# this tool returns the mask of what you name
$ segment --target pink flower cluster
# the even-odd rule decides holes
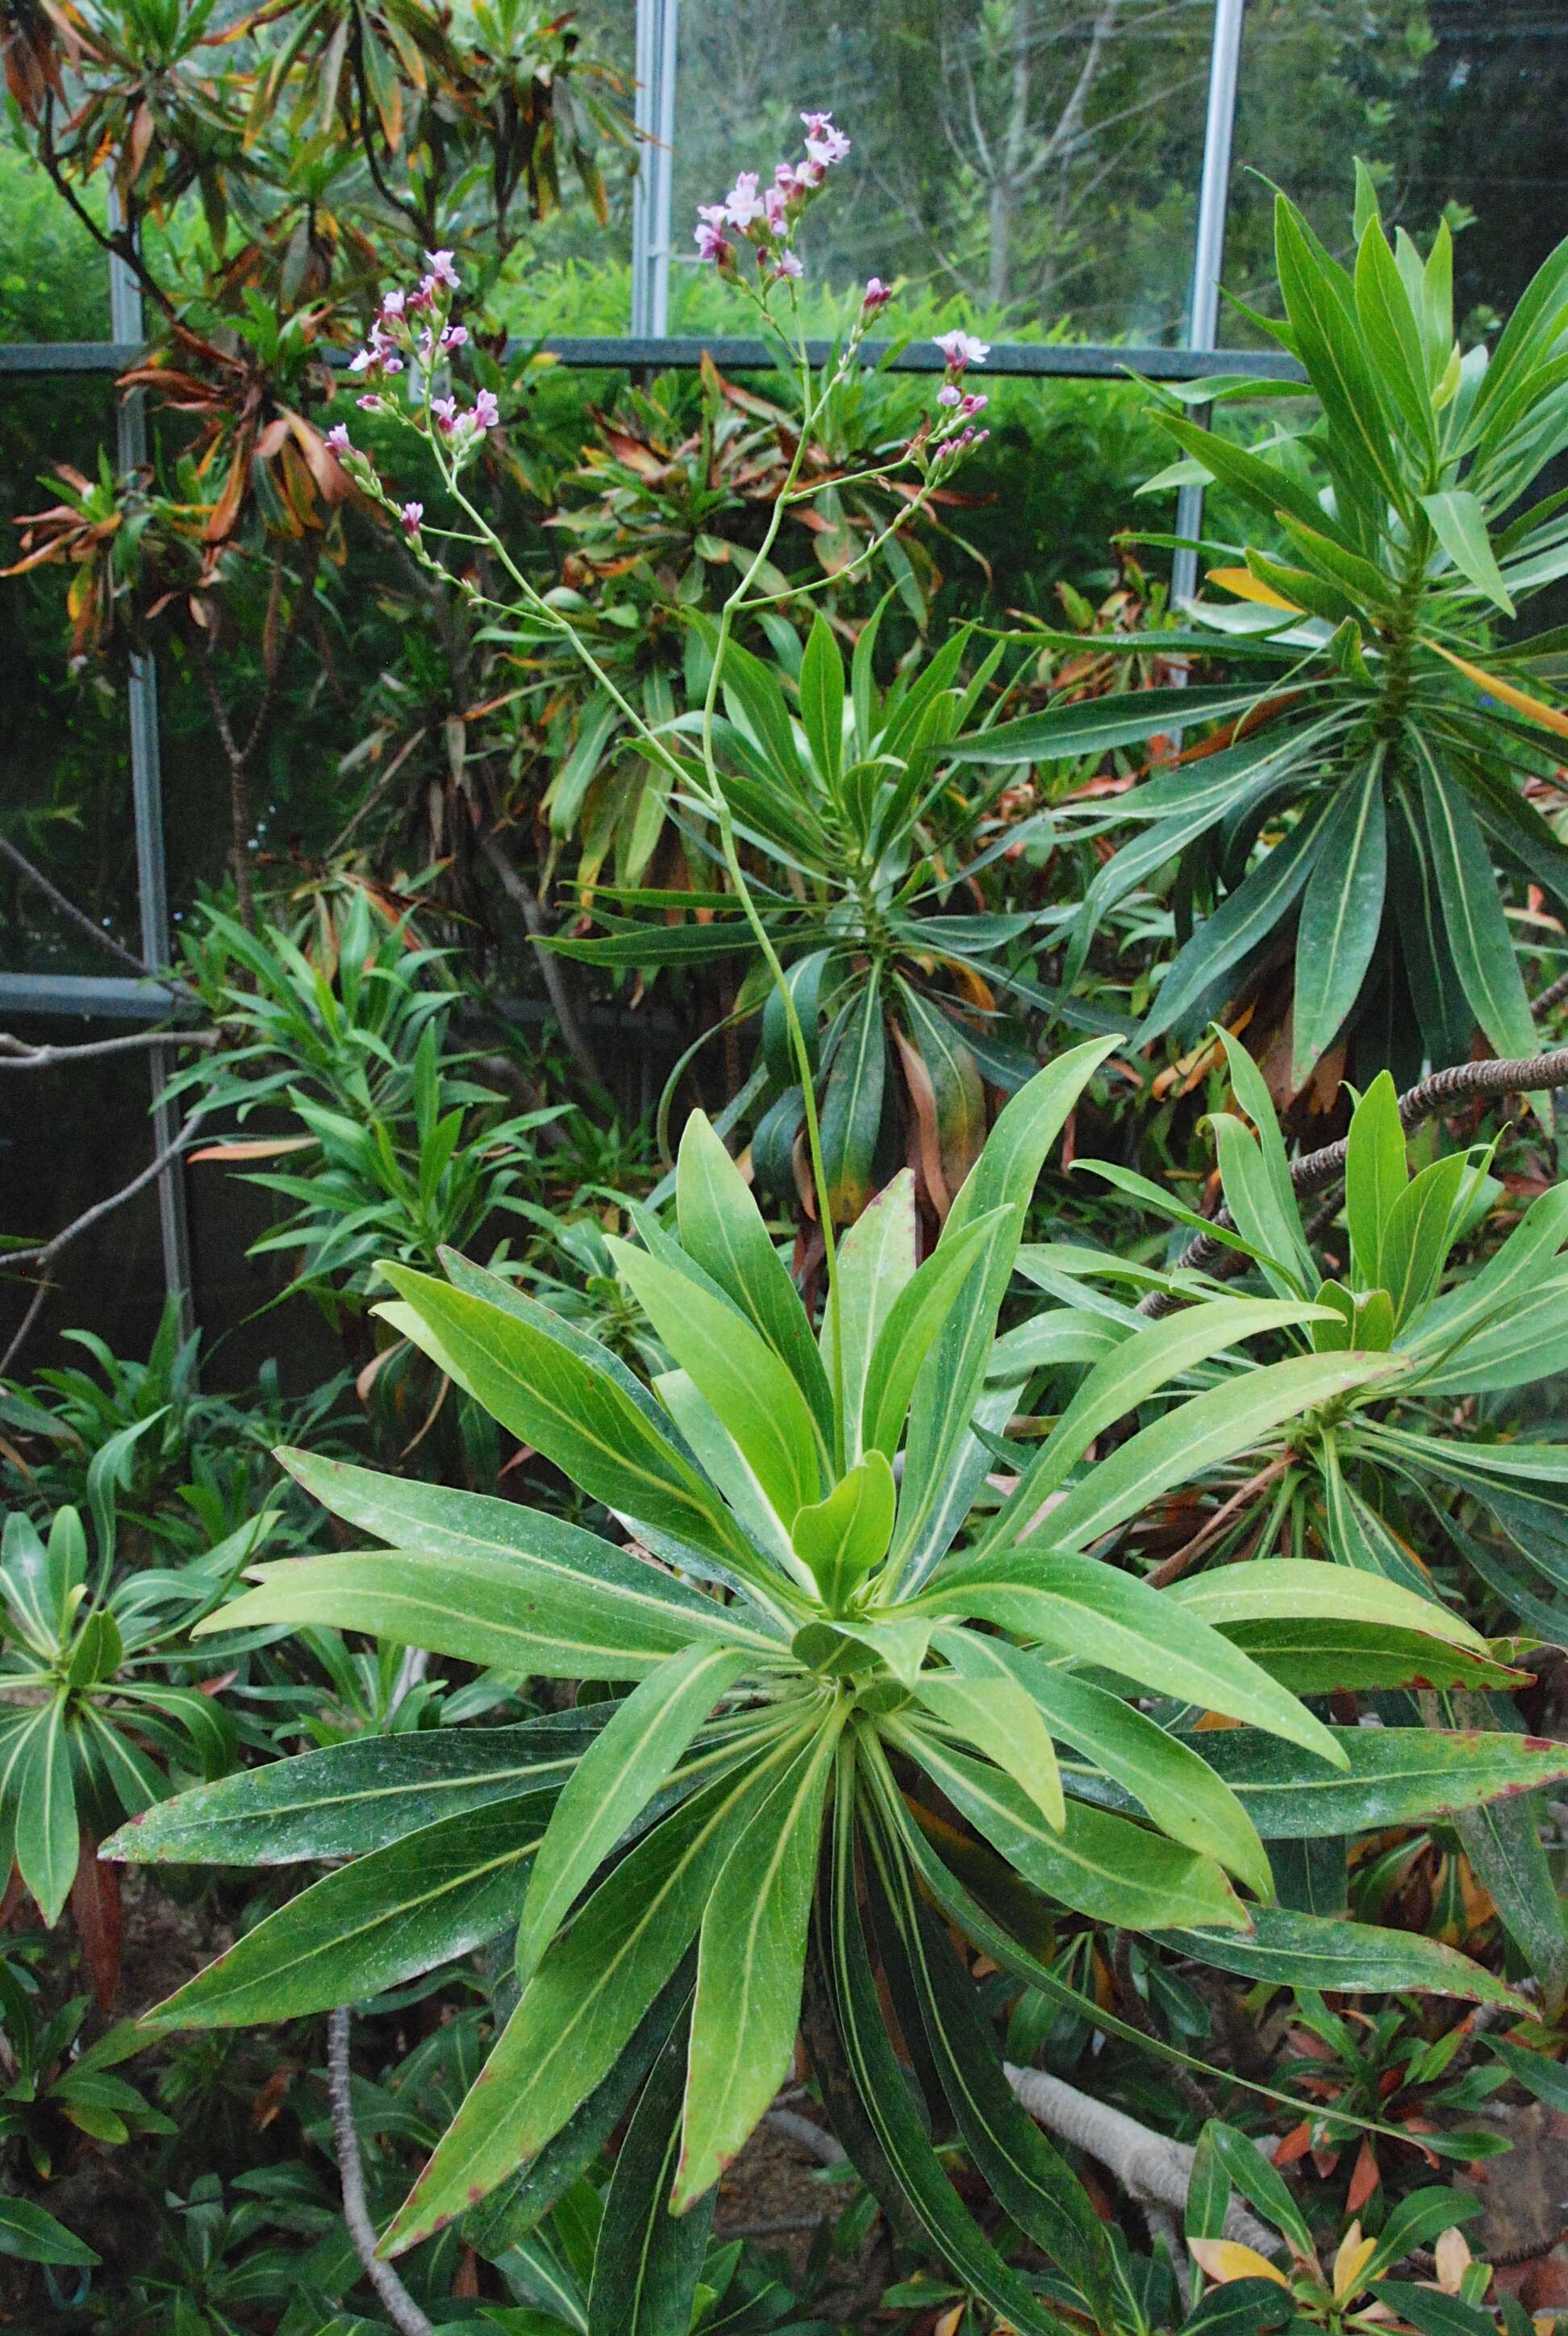
[[[946,372],[935,401],[939,410],[933,424],[925,424],[911,443],[911,451],[926,445],[932,460],[952,461],[969,447],[983,443],[989,433],[971,427],[973,419],[985,409],[989,400],[983,394],[969,392],[961,386],[962,376],[971,364],[983,364],[989,353],[989,345],[959,328],[936,337],[935,345],[947,359]]]
[[[411,355],[429,373],[443,355],[469,343],[468,327],[450,318],[452,295],[462,287],[453,251],[441,249],[425,253],[426,272],[413,290],[393,289],[384,295],[365,346],[350,360],[349,372],[383,384],[404,371]],[[454,395],[432,397],[429,407],[436,428],[461,456],[500,423],[500,410],[494,392],[481,388],[472,407],[460,411]],[[326,444],[341,458],[356,453],[345,426],[339,423],[327,434]],[[423,507],[409,503],[398,513],[409,536],[417,535]],[[381,411],[385,400],[372,389],[355,401],[363,410]]]
[[[757,171],[741,171],[722,202],[700,206],[694,237],[700,258],[726,269],[736,266],[738,238],[755,248],[758,268],[765,283],[799,278],[803,270],[794,247],[794,229],[808,201],[820,190],[831,167],[849,155],[851,141],[825,112],[806,112],[801,117],[806,131],[804,159],[796,163],[782,162],[775,167],[772,184],[763,190]]]

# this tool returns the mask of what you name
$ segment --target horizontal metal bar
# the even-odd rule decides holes
[[[185,1000],[170,997],[155,983],[125,977],[0,972],[0,1017],[67,1015],[151,1024],[179,1019],[194,1009]],[[684,1035],[682,1023],[668,1008],[647,1007],[634,1014],[616,1006],[589,1006],[586,1017],[595,1029],[608,1036],[675,1039]],[[541,1028],[553,1020],[553,1010],[545,1000],[520,997],[498,998],[495,1008],[502,1019],[531,1028]]]
[[[90,374],[118,375],[137,363],[145,353],[141,343],[107,341],[17,343],[0,344],[0,374],[38,375]]]
[[[984,368],[986,377],[1119,379],[1134,374],[1155,380],[1184,380],[1214,375],[1305,380],[1298,362],[1278,352],[1049,342],[993,345]],[[535,347],[570,367],[586,370],[694,369],[706,354],[720,367],[735,371],[777,370],[782,361],[778,350],[756,337],[628,336],[550,336],[537,343],[518,336],[509,343],[507,355],[521,355]],[[0,344],[0,375],[123,372],[143,354],[134,344],[105,343]],[[931,341],[912,342],[889,356],[889,343],[870,341],[862,344],[862,359],[874,365],[886,357],[890,371],[922,374],[941,373],[948,360]],[[813,364],[822,364],[833,355],[833,344],[813,340],[807,348]],[[328,362],[346,363],[345,352],[332,351]]]
[[[16,972],[0,972],[0,1015],[74,1015],[151,1024],[179,1017],[190,1010],[180,999],[154,981],[124,977]]]

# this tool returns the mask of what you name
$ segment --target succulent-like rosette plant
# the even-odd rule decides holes
[[[1205,542],[1210,583],[1232,599],[1194,602],[1192,629],[1161,646],[1222,657],[1232,679],[1094,706],[1062,704],[955,743],[953,753],[984,763],[1063,757],[1127,745],[1203,719],[1220,725],[1118,800],[1117,817],[1140,828],[1106,862],[1069,920],[1069,973],[1109,909],[1179,859],[1197,913],[1142,1026],[1144,1038],[1193,1027],[1293,935],[1293,1076],[1299,1085],[1386,980],[1392,987],[1388,1028],[1416,1031],[1435,1063],[1464,1060],[1477,1025],[1501,1055],[1531,1053],[1531,1017],[1500,888],[1531,884],[1568,901],[1568,855],[1530,794],[1554,770],[1568,717],[1533,693],[1556,677],[1557,633],[1493,646],[1493,628],[1568,571],[1568,545],[1556,497],[1530,494],[1568,437],[1563,375],[1568,323],[1568,243],[1540,268],[1494,346],[1462,349],[1454,326],[1451,237],[1441,227],[1425,260],[1402,230],[1390,244],[1366,173],[1358,179],[1353,268],[1337,263],[1286,197],[1275,205],[1280,320],[1257,320],[1304,369],[1320,411],[1304,428],[1277,423],[1254,450],[1174,411],[1165,420],[1183,459],[1154,485],[1213,482],[1259,531],[1250,542]],[[1278,383],[1232,384],[1228,394],[1293,394]]]
[[[1273,1431],[1232,1467],[1238,1484],[1260,1477],[1206,1543],[1209,1562],[1222,1562],[1234,1548],[1320,1550],[1432,1595],[1460,1558],[1525,1625],[1551,1640],[1563,1637],[1568,1586],[1568,1451],[1551,1440],[1520,1440],[1507,1402],[1568,1367],[1568,1184],[1539,1192],[1508,1234],[1473,1271],[1462,1268],[1462,1254],[1505,1194],[1490,1169],[1495,1144],[1441,1154],[1412,1173],[1393,1081],[1382,1072],[1354,1107],[1345,1145],[1342,1222],[1324,1235],[1341,1270],[1328,1273],[1315,1257],[1267,1085],[1242,1046],[1222,1031],[1238,1106],[1212,1121],[1232,1260],[1280,1299],[1310,1299],[1329,1314],[1281,1333],[1290,1347],[1389,1352],[1404,1366],[1396,1386],[1369,1382]],[[1085,1163],[1147,1203],[1198,1225],[1151,1183],[1105,1163]],[[1203,1279],[1182,1274],[1169,1286],[1193,1298],[1213,1290]],[[1212,1380],[1233,1374],[1233,1357],[1208,1368]]]
[[[294,1473],[340,1517],[388,1546],[264,1567],[222,1625],[317,1624],[367,1631],[514,1676],[613,1681],[601,1702],[519,1728],[352,1742],[190,1794],[116,1836],[115,1855],[223,1863],[352,1856],[260,1924],[156,2015],[178,2026],[291,2017],[376,1992],[515,1928],[517,1998],[488,2062],[385,2236],[389,2253],[417,2243],[528,2170],[525,2212],[543,2211],[655,2069],[642,2212],[648,2245],[670,2248],[762,2116],[791,2063],[809,1967],[808,2034],[845,2138],[874,2184],[901,2187],[958,2271],[1020,2331],[1061,2325],[966,2213],[911,2101],[877,1997],[880,1967],[930,2086],[1016,2223],[1047,2250],[1101,2326],[1119,2321],[1108,2244],[1074,2175],[1011,2098],[990,2032],[933,1906],[998,1960],[1049,1985],[1030,1927],[1055,1909],[1337,1986],[1344,1926],[1278,1912],[1261,1828],[1191,1724],[1218,1713],[1299,1771],[1368,1806],[1345,1744],[1300,1694],[1413,1676],[1473,1685],[1511,1678],[1466,1624],[1399,1586],[1320,1562],[1238,1564],[1163,1594],[1090,1553],[1122,1521],[1300,1412],[1403,1368],[1395,1356],[1308,1352],[1167,1409],[1096,1464],[1092,1445],[1188,1369],[1252,1335],[1327,1317],[1300,1298],[1222,1300],[1146,1328],[1089,1373],[998,1510],[969,1522],[1022,1378],[997,1366],[995,1333],[1035,1182],[1066,1115],[1110,1041],[1064,1054],[1006,1107],[925,1262],[918,1263],[912,1178],[901,1173],[843,1239],[821,1330],[814,1329],[738,1171],[700,1114],[688,1122],[678,1159],[677,1237],[646,1211],[616,1260],[671,1360],[649,1387],[561,1318],[455,1255],[446,1282],[389,1263],[394,1325],[607,1513],[602,1534],[534,1509],[293,1455]],[[1387,1985],[1390,1947],[1407,1983],[1496,1993],[1489,1975],[1431,1942],[1359,1929],[1363,1984]]]

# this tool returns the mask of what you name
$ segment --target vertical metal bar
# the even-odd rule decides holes
[[[1215,0],[1208,99],[1186,346],[1197,351],[1215,348],[1243,15],[1245,0]],[[1196,538],[1203,525],[1203,491],[1200,484],[1180,489],[1176,511],[1176,533]],[[1191,598],[1197,585],[1196,552],[1181,549],[1173,556],[1172,601]]]
[[[128,691],[131,770],[142,959],[150,968],[161,970],[171,962],[161,792],[161,748],[156,668],[151,656],[131,657]],[[181,1337],[189,1337],[193,1327],[190,1237],[183,1163],[175,1160],[159,1178],[157,1186],[164,1283],[180,1308]],[[123,344],[140,344],[145,336],[141,288],[133,269],[121,257],[110,256],[111,338]],[[117,463],[122,475],[139,468],[147,461],[148,444],[144,392],[135,391],[119,396],[116,414]],[[173,1144],[180,1127],[179,1106],[163,1093],[173,1062],[172,1050],[159,1046],[150,1050],[154,1145],[160,1153]],[[118,203],[111,194],[111,225],[119,225]]]
[[[631,332],[634,336],[663,336],[667,331],[675,96],[679,0],[637,0],[635,121],[642,146],[634,189],[632,229]]]

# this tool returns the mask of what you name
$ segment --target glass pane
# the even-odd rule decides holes
[[[1271,304],[1271,190],[1261,179],[1274,181],[1300,204],[1329,247],[1342,257],[1349,253],[1354,157],[1374,169],[1386,218],[1426,242],[1447,209],[1456,238],[1456,310],[1470,338],[1507,310],[1568,226],[1568,159],[1561,127],[1568,100],[1568,15],[1530,0],[1435,0],[1413,8],[1407,0],[1251,0],[1245,16],[1224,277],[1226,287],[1266,310]],[[1222,338],[1241,346],[1260,337],[1233,311],[1222,314]]]
[[[955,315],[979,319],[991,338],[1039,338],[1047,328],[1084,340],[1179,341],[1188,294],[1206,96],[1213,0],[801,0],[790,10],[739,8],[730,0],[682,0],[674,174],[672,329],[745,326],[745,303],[691,257],[696,205],[722,198],[742,167],[770,178],[775,161],[801,153],[801,106],[830,107],[854,145],[833,190],[813,209],[802,243],[811,285],[842,293],[874,272],[905,286],[901,322],[923,326]]]
[[[523,231],[503,279],[489,302],[498,319],[523,337],[623,335],[629,327],[632,187],[638,149],[599,134],[592,114],[596,102],[630,122],[635,104],[636,7],[633,0],[581,0],[570,11],[582,54],[609,68],[609,79],[579,73],[571,95],[571,123],[592,151],[601,171],[609,219],[598,219],[570,155],[569,137],[559,141],[561,209],[541,227],[529,226],[520,206],[516,220]]]
[[[50,563],[0,581],[0,672],[5,679],[8,756],[0,819],[5,832],[75,904],[129,949],[140,948],[131,799],[128,722],[122,674],[91,661],[72,674],[72,625],[65,597],[80,569]],[[20,540],[15,521],[60,502],[60,489],[49,482],[52,465],[63,462],[90,479],[96,473],[100,446],[113,441],[110,386],[96,376],[0,375],[0,566],[14,559]],[[12,970],[114,973],[115,967],[6,864],[0,864],[0,962]]]
[[[0,123],[0,216],[6,229],[0,254],[0,343],[107,339],[110,332],[108,261],[101,248],[57,192],[23,139],[9,124]],[[102,222],[103,192],[96,183],[83,200],[90,214]]]
[[[6,1194],[5,1229],[20,1238],[47,1240],[99,1201],[131,1181],[154,1155],[148,1056],[139,1049],[66,1067],[5,1074],[4,1131],[0,1135],[0,1182]],[[144,1355],[156,1329],[164,1298],[156,1188],[151,1185],[67,1246],[50,1268],[54,1287],[36,1328],[12,1369],[26,1377],[45,1365],[83,1358],[58,1336],[67,1326],[94,1330],[121,1354]],[[114,1034],[123,1027],[78,1018],[29,1019],[18,1027],[32,1043],[66,1045]],[[34,1293],[19,1273],[0,1281],[0,1354],[7,1348]]]

